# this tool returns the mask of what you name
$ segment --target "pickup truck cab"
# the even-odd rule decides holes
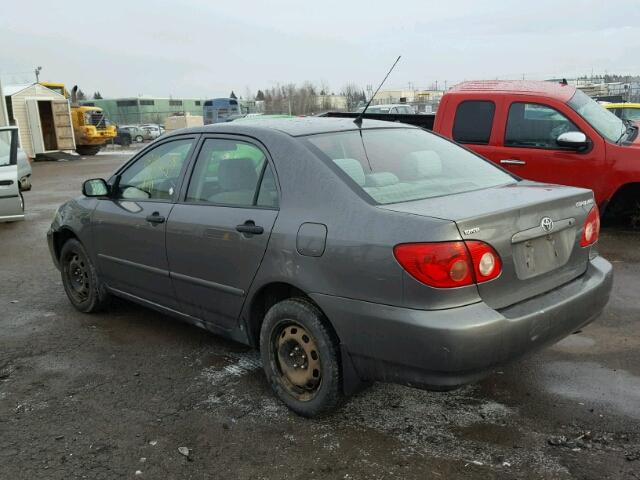
[[[609,209],[619,213],[634,207],[640,200],[640,143],[637,126],[614,115],[578,89],[563,82],[529,81],[472,81],[457,85],[444,95],[434,122],[434,131],[455,140],[517,175],[530,180],[589,188],[593,191],[601,213]]]
[[[455,86],[444,95],[435,115],[381,114],[366,112],[364,118],[407,123],[435,132],[452,139],[522,178],[542,182],[588,188],[592,190],[601,213],[630,219],[633,226],[640,226],[640,141],[637,124],[626,119],[621,119],[579,90],[565,82],[531,81],[469,81]],[[355,118],[357,113],[328,112],[326,116]]]

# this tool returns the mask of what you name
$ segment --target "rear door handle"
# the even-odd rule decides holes
[[[1,181],[0,182],[0,186],[8,186],[13,185],[14,181],[12,180],[3,180]]]
[[[255,222],[251,220],[247,220],[244,224],[238,225],[236,226],[236,230],[241,233],[254,234],[258,235],[263,233],[264,231],[263,227],[255,225]]]
[[[526,165],[526,161],[514,159],[502,159],[504,160],[500,160],[500,164],[513,165]]]
[[[160,213],[156,212],[152,213],[154,214],[149,215],[146,217],[146,221],[152,224],[160,224],[165,222],[165,217],[158,214]]]

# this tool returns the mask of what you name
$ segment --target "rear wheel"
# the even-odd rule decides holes
[[[266,375],[275,393],[291,410],[305,417],[314,417],[331,411],[339,405],[343,397],[341,383],[341,371],[338,342],[328,327],[326,319],[317,307],[304,299],[289,299],[276,304],[267,312],[261,329],[260,342],[262,360]]]
[[[100,282],[94,267],[81,243],[74,239],[69,239],[63,246],[61,250],[60,259],[62,282],[66,293],[73,306],[78,310],[85,313],[97,311],[105,307],[108,301],[108,294],[104,289]]]
[[[143,136],[139,135],[135,137],[136,142],[140,143],[143,142]]]

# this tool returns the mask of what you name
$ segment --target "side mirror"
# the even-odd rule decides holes
[[[82,193],[87,197],[104,197],[109,195],[109,188],[105,180],[100,178],[91,179],[84,182],[82,188]]]
[[[572,131],[563,133],[557,137],[556,141],[558,145],[562,147],[569,148],[577,150],[581,150],[588,147],[588,140],[585,134],[581,132],[576,131]]]

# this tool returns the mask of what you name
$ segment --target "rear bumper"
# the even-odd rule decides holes
[[[608,301],[612,285],[612,268],[610,263],[600,256],[591,261],[585,273],[571,282],[546,293],[498,311],[481,302],[463,307],[433,311],[415,310],[318,294],[311,295],[331,320],[343,345],[343,352],[348,352],[350,361],[358,377],[363,380],[378,380],[434,388],[450,388],[479,379],[489,373],[495,367],[563,338],[597,318]]]

